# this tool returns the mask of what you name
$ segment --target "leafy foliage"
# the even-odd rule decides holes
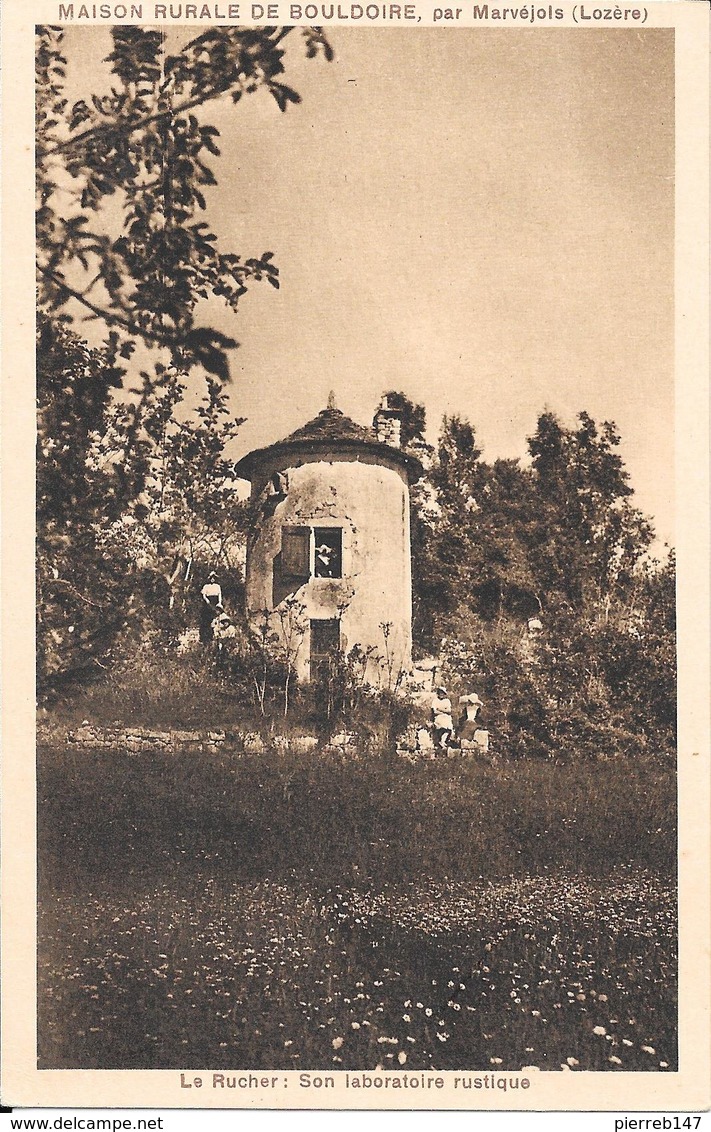
[[[654,534],[649,522],[632,504],[629,477],[618,451],[620,436],[611,421],[599,427],[586,412],[580,414],[574,428],[566,428],[553,414],[544,411],[529,442],[530,466],[514,460],[484,461],[472,424],[459,416],[443,418],[439,440],[423,480],[413,492],[414,639],[421,649],[441,651],[454,691],[477,690],[487,703],[487,722],[501,751],[561,757],[673,749],[675,740],[675,674],[674,559],[659,564],[649,553]],[[415,435],[424,436],[424,410],[402,397],[409,420],[417,419]],[[530,638],[526,626],[531,617],[542,621],[543,633]],[[392,405],[399,395],[388,393]]]
[[[119,517],[123,504],[120,481],[110,465],[91,468],[91,452],[94,438],[101,433],[117,378],[116,371],[103,351],[92,350],[67,328],[40,314],[38,322],[37,380],[38,394],[37,518],[38,669],[41,683],[55,683],[70,673],[79,674],[106,656],[129,612],[132,596],[125,556],[104,557],[99,546],[101,526]]]
[[[266,89],[282,111],[300,98],[284,81],[284,39],[294,29],[221,27],[206,30],[176,54],[167,54],[160,32],[136,26],[113,27],[113,49],[107,59],[111,76],[110,92],[71,104],[63,97],[66,63],[63,28],[38,28],[37,71],[37,159],[38,207],[36,215],[40,301],[54,311],[68,306],[100,319],[115,331],[115,350],[122,357],[130,357],[137,341],[166,347],[178,368],[198,364],[224,381],[230,377],[226,352],[236,341],[195,319],[202,300],[214,295],[236,312],[249,283],[263,279],[278,288],[278,274],[271,251],[246,258],[219,250],[216,236],[205,219],[208,190],[218,184],[211,159],[219,155],[219,129],[200,120],[199,109],[216,98],[229,97],[236,104],[245,95]],[[317,29],[306,28],[307,53],[312,56],[321,48],[329,59],[332,52]]]
[[[218,565],[229,574],[239,572],[245,506],[236,502],[230,464],[223,451],[241,423],[232,418],[219,383],[208,378],[206,394],[191,415],[184,407],[185,386],[174,371],[164,371],[157,389],[146,374],[141,394],[121,401],[114,396],[117,375],[108,351],[92,350],[66,326],[40,313],[38,325],[38,435],[37,486],[38,670],[41,688],[48,690],[101,669],[128,647],[128,638],[148,634],[153,623],[166,635],[185,622],[186,605],[194,598],[195,566]]]

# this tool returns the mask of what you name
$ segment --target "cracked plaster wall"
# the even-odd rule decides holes
[[[385,646],[381,622],[391,622],[388,644],[395,676],[400,668],[409,669],[411,662],[411,575],[409,513],[409,490],[405,473],[395,461],[388,467],[365,452],[360,460],[336,451],[291,464],[286,456],[265,463],[253,482],[252,503],[255,510],[255,524],[247,555],[246,601],[248,617],[256,620],[261,610],[274,608],[274,561],[281,552],[281,533],[283,526],[334,527],[342,528],[342,579],[314,578],[290,591],[306,606],[305,619],[341,618],[341,646],[346,653],[356,644],[364,648],[373,647],[384,658]],[[299,680],[310,679],[310,639],[307,631],[297,657],[296,670]],[[276,501],[267,494],[267,483],[276,471],[288,473],[288,487],[285,496]],[[368,669],[369,680],[387,684],[388,678],[373,662]]]

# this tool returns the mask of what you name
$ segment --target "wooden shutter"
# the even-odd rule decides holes
[[[283,576],[306,579],[310,578],[310,527],[283,527],[282,532],[281,561],[281,572]]]

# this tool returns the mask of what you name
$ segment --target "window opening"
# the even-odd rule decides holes
[[[314,576],[324,578],[342,578],[342,529],[330,527],[328,528],[314,528]]]

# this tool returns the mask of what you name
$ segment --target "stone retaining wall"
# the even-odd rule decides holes
[[[38,728],[38,742],[65,742],[69,747],[97,750],[119,750],[133,753],[184,752],[203,752],[217,754],[221,752],[250,753],[261,753],[270,748],[306,752],[319,746],[316,736],[272,737],[268,743],[260,734],[221,730],[161,730],[133,727],[102,727],[85,722],[77,728],[66,730],[63,735],[58,735],[55,729]]]
[[[262,737],[259,733],[217,729],[196,731],[175,729],[165,730],[131,727],[93,725],[85,721],[79,727],[71,729],[39,723],[37,733],[39,745],[66,746],[74,749],[90,751],[102,750],[143,754],[159,753],[260,754],[270,749],[282,752],[306,753],[320,747],[317,736],[307,735]],[[411,727],[397,741],[397,754],[408,759],[433,758],[436,752],[428,729]],[[343,731],[334,735],[320,748],[325,755],[339,755],[357,759],[368,754],[367,746],[362,747],[354,733]],[[456,751],[462,754],[481,753],[479,744],[473,743],[471,751]]]

